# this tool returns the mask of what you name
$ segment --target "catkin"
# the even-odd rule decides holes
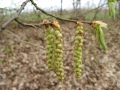
[[[54,63],[53,59],[54,55],[53,57],[54,53],[54,45],[53,34],[52,36],[53,32],[51,29],[50,25],[45,25],[45,29],[46,39],[46,56],[48,68],[51,70],[54,70]],[[47,23],[50,21],[45,20],[47,21],[43,21]]]
[[[58,80],[62,81],[64,78],[64,70],[63,67],[64,69],[63,64],[63,56],[62,43],[63,40],[62,39],[63,35],[62,37],[62,28],[61,30],[60,26],[57,21],[53,21],[52,25],[54,38],[54,64],[55,72],[57,76]]]
[[[74,60],[75,74],[78,78],[79,77],[81,76],[82,66],[82,53],[83,39],[82,38],[83,34],[83,30],[82,23],[81,22],[77,22],[75,34],[74,48],[73,54],[74,56]]]

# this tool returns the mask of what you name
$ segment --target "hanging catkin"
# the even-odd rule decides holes
[[[53,35],[53,31],[51,29],[50,25],[48,25],[46,24],[45,27],[46,41],[46,56],[48,68],[51,70],[54,70],[54,63],[53,59],[54,55],[53,57],[54,53],[54,44]],[[48,20],[44,20],[44,23],[50,23],[49,22]]]
[[[83,30],[82,23],[81,22],[77,22],[76,27],[75,35],[74,48],[73,55],[74,53],[74,60],[75,74],[78,78],[79,77],[81,76],[82,66],[82,53],[83,39],[82,38],[83,34]]]
[[[63,42],[62,37],[63,39],[62,33],[62,29],[60,27],[59,23],[57,21],[53,21],[52,25],[51,25],[53,29],[54,41],[54,64],[55,72],[57,76],[58,80],[62,81],[64,78],[64,70],[63,67],[64,69],[63,64],[63,56],[62,43]]]

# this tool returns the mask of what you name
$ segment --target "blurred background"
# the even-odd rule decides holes
[[[40,8],[45,10],[54,15],[57,15],[64,18],[79,19],[87,19],[91,20],[96,19],[111,19],[108,16],[108,11],[107,4],[107,0],[34,0]],[[6,14],[8,17],[9,19],[9,15],[11,17],[20,7],[23,1],[25,0],[0,0],[0,16],[1,20],[0,21],[4,21],[6,17],[5,18]],[[52,17],[47,16],[39,11],[37,11],[33,5],[30,4],[32,3],[28,3],[24,10],[23,9],[21,16],[20,14],[20,19],[27,21],[40,20],[45,19],[43,18],[49,19]],[[120,5],[119,0],[117,0],[116,4],[117,18],[119,18],[120,10]],[[27,16],[28,15],[30,16]]]
[[[73,50],[72,51],[75,35],[75,24],[70,22],[61,21],[59,20],[60,25],[62,29],[63,39],[63,43],[64,53],[64,58],[63,58],[65,74],[65,79],[62,83],[57,80],[56,74],[48,69],[46,57],[46,53],[45,46],[46,48],[45,40],[46,42],[45,29],[43,26],[37,28],[25,27],[19,25],[16,21],[12,21],[7,27],[4,31],[0,32],[0,90],[120,90],[120,1],[118,0],[115,5],[116,11],[116,16],[114,19],[109,17],[108,13],[107,0],[33,0],[42,9],[53,15],[58,16],[62,18],[76,20],[88,21],[101,20],[108,24],[108,28],[104,29],[103,30],[106,42],[108,49],[106,53],[99,45],[94,35],[94,28],[87,24],[83,24],[84,29],[82,30],[84,31],[82,57],[83,55],[82,62],[83,60],[82,67],[82,74],[80,78],[76,78],[74,73]],[[41,23],[45,19],[52,21],[56,19],[49,16],[35,9],[35,7],[29,2],[24,9],[18,18],[22,23],[32,24],[36,24]],[[2,24],[13,16],[14,16],[21,6],[21,4],[26,0],[0,0],[0,25]]]

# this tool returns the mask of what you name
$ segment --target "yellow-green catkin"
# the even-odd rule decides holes
[[[48,25],[46,24],[45,27],[46,41],[46,56],[48,68],[51,70],[54,70],[54,64],[53,57],[54,49],[54,45],[53,42],[54,44],[53,37],[52,33],[53,35],[53,33],[51,29],[50,25]],[[49,21],[45,20],[44,23],[50,23],[49,22]]]
[[[63,45],[62,44],[63,42],[62,37],[63,39],[62,33],[62,29],[60,27],[59,23],[57,21],[53,21],[52,25],[51,25],[53,29],[54,41],[54,64],[55,72],[57,76],[58,80],[62,81],[64,78],[64,73],[63,60],[63,50],[62,49]]]
[[[77,22],[75,34],[74,48],[73,54],[74,56],[74,63],[75,73],[76,77],[80,77],[81,76],[82,66],[82,53],[83,39],[83,30],[82,23],[81,22]]]

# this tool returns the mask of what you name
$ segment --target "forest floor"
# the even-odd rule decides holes
[[[45,37],[44,28],[35,29],[31,28],[15,28],[11,30],[6,30],[1,33],[0,34],[0,90],[120,90],[120,21],[109,21],[108,24],[108,29],[104,29],[105,37],[108,48],[108,51],[105,53],[101,47],[98,44],[93,34],[93,28],[92,28],[88,25],[84,25],[84,36],[83,57],[83,66],[82,75],[80,78],[76,78],[74,74],[73,57],[73,51],[68,49],[73,47],[74,35],[75,30],[74,25],[75,24],[62,22],[61,26],[63,30],[63,34],[64,48],[69,50],[64,51],[64,59],[65,75],[65,79],[63,82],[59,82],[56,77],[55,73],[49,70],[46,63],[45,49]]]

